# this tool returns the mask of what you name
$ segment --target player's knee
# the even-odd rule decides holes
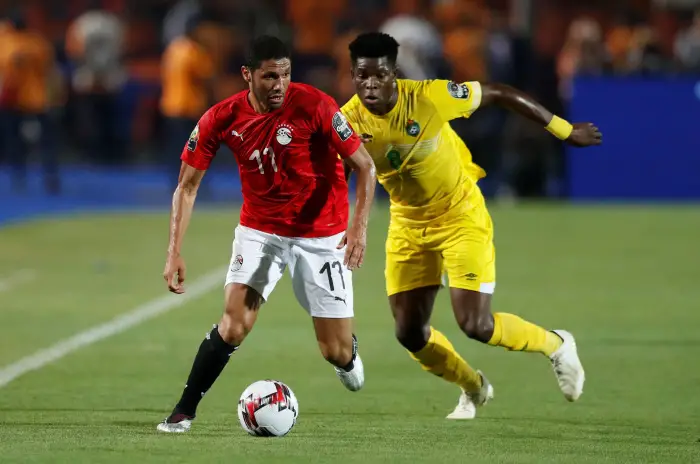
[[[461,329],[469,338],[486,343],[490,340],[493,334],[494,326],[493,315],[489,312],[481,312],[477,313],[469,313],[458,319],[458,323]]]
[[[397,320],[395,328],[395,334],[398,341],[404,348],[413,353],[420,351],[428,343],[430,336],[430,325],[417,326],[416,324],[403,323]]]
[[[229,314],[224,314],[219,324],[219,332],[222,338],[226,343],[237,346],[241,344],[252,329],[252,326],[248,326],[242,321],[233,319]]]
[[[319,341],[319,346],[322,356],[331,364],[338,367],[343,367],[348,365],[352,360],[353,353],[352,340],[351,338],[346,344],[340,340],[326,341]]]

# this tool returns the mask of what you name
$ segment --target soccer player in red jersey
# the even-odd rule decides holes
[[[214,105],[201,117],[182,152],[182,165],[172,204],[169,247],[164,276],[171,292],[184,293],[185,263],[180,254],[181,245],[193,208],[198,186],[221,144],[228,146],[237,160],[242,184],[243,204],[235,236],[231,261],[225,282],[225,306],[222,318],[200,345],[182,395],[170,416],[157,426],[164,432],[186,432],[190,427],[200,401],[253,327],[262,303],[267,300],[288,265],[296,298],[312,317],[320,349],[346,388],[352,391],[360,390],[364,382],[363,366],[357,351],[357,340],[353,333],[353,308],[352,271],[362,265],[366,242],[367,221],[373,199],[376,177],[373,161],[331,97],[311,86],[290,82],[291,64],[287,47],[277,38],[263,35],[252,43],[242,73],[250,88]],[[356,210],[349,226],[348,189],[344,174],[343,159],[357,174]]]

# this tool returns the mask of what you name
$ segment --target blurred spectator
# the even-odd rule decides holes
[[[71,24],[67,33],[66,45],[67,53],[74,66],[72,85],[75,95],[75,108],[79,126],[84,132],[78,135],[85,140],[91,159],[114,164],[124,157],[126,148],[117,132],[118,96],[126,80],[126,73],[122,63],[123,37],[123,26],[119,17],[105,11],[93,10],[82,14]]]
[[[605,39],[606,48],[612,70],[617,73],[626,73],[629,69],[629,55],[632,43],[634,23],[632,18],[622,17],[617,20],[612,26],[608,32]]]
[[[442,38],[433,25],[425,19],[416,16],[406,15],[400,15],[391,18],[380,27],[381,31],[394,37],[400,45],[397,62],[400,71],[404,77],[417,80],[434,79],[440,77],[441,72],[444,68],[442,64]]]
[[[600,26],[595,20],[588,18],[580,18],[571,23],[566,40],[559,56],[557,69],[560,81],[560,94],[565,101],[570,97],[571,83],[575,75],[600,75],[604,71],[607,57],[603,43],[602,30]]]
[[[669,61],[665,56],[658,41],[658,37],[654,30],[645,23],[636,27],[633,33],[629,55],[629,64],[631,72],[643,74],[657,74],[669,70]]]
[[[3,45],[0,55],[0,68],[2,72],[2,112],[1,121],[4,149],[13,171],[12,181],[15,189],[22,190],[26,189],[27,165],[31,146],[38,145],[43,168],[45,190],[53,195],[60,190],[56,152],[54,123],[49,113],[54,93],[52,88],[56,83],[56,71],[54,53],[50,43],[38,33],[28,30],[23,18],[16,16],[10,22],[10,28],[3,33]]]
[[[180,166],[179,158],[185,144],[201,116],[213,102],[211,81],[214,75],[214,64],[209,51],[202,45],[198,30],[200,23],[196,16],[188,21],[185,34],[170,43],[162,57],[162,94],[160,104],[161,111],[165,119],[165,148],[163,161],[167,166],[171,181],[176,182]]]
[[[692,24],[688,28],[680,32],[677,37],[674,46],[674,50],[676,58],[685,69],[691,71],[700,72],[700,8],[695,12]]]
[[[201,15],[202,9],[199,0],[178,0],[167,13],[163,22],[163,45],[167,47],[172,41],[186,34],[187,25],[192,19]]]

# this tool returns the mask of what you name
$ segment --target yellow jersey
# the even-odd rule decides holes
[[[398,79],[398,101],[390,112],[382,116],[373,115],[363,106],[357,94],[340,109],[361,137],[376,166],[378,180],[389,194],[392,219],[410,223],[422,223],[443,217],[462,208],[455,208],[465,200],[480,178],[485,177],[485,172],[473,162],[471,154],[462,140],[449,125],[450,119],[467,118],[479,107],[481,100],[481,85],[477,82],[456,83],[448,80],[436,80],[416,81]]]

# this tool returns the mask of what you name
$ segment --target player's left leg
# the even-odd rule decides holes
[[[540,353],[546,356],[551,360],[561,390],[568,401],[575,401],[581,395],[584,381],[584,371],[578,357],[576,344],[572,335],[565,331],[550,331],[510,313],[491,313],[492,294],[495,288],[495,250],[492,239],[490,218],[485,207],[477,209],[467,222],[446,234],[446,247],[443,253],[450,282],[450,292],[454,313],[460,328],[470,338],[494,346],[500,346],[512,351],[524,351]]]
[[[343,264],[344,250],[335,249],[343,235],[321,238],[296,239],[292,247],[290,270],[294,292],[300,304],[312,316],[317,339],[322,355],[335,368],[336,374],[347,389],[353,391],[359,390],[364,385],[364,374],[363,365],[358,353],[357,339],[353,332],[353,296],[352,273]]]
[[[226,276],[224,291],[224,310],[219,324],[206,334],[197,351],[180,398],[170,415],[157,426],[157,431],[169,433],[187,432],[196,416],[198,405],[223,371],[233,354],[241,345],[255,324],[261,305],[268,299],[277,283],[280,279],[286,266],[287,251],[284,243],[279,237],[244,227],[239,225],[236,229],[230,266]]]

